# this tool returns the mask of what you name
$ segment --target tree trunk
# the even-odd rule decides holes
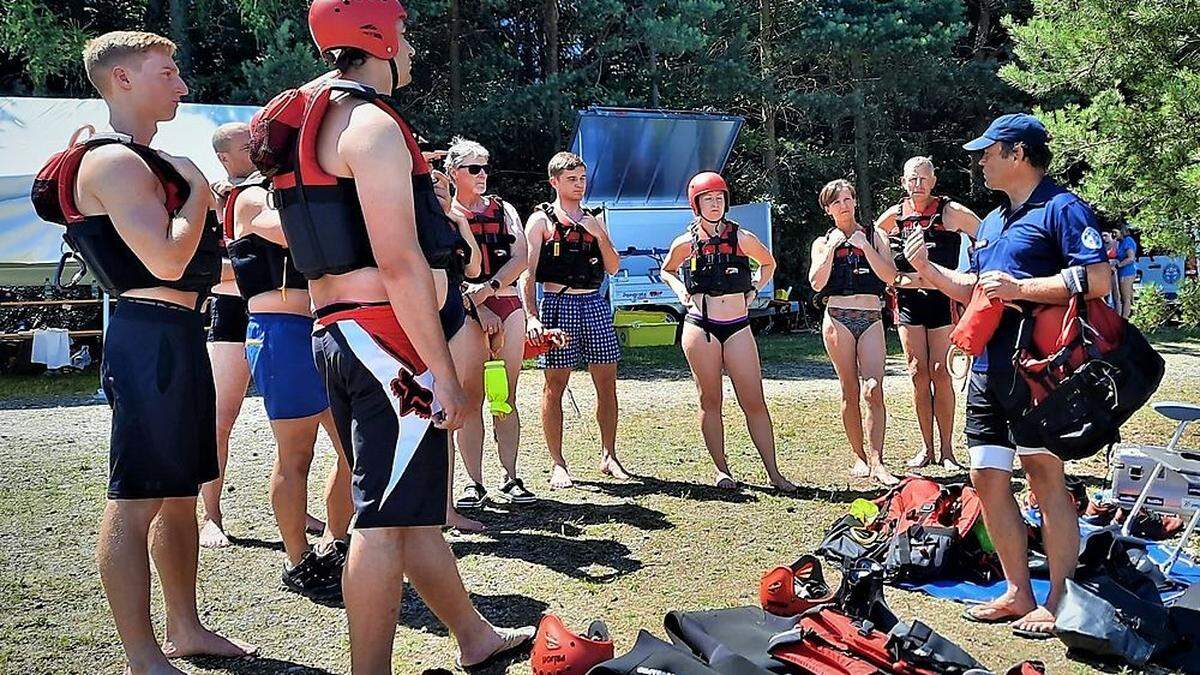
[[[987,41],[990,30],[991,13],[990,2],[987,0],[981,0],[979,7],[979,14],[973,49],[973,55],[978,58],[987,45]]]
[[[762,111],[765,142],[763,157],[769,194],[772,199],[778,198],[780,191],[777,152],[775,84],[774,78],[772,45],[774,37],[773,32],[773,0],[761,0],[760,11],[760,34],[759,38],[760,50],[761,72],[763,80]]]
[[[545,0],[544,15],[544,27],[546,43],[545,64],[545,74],[547,81],[552,82],[550,93],[550,129],[554,145],[557,147],[560,142],[561,115],[557,77],[559,70],[558,52],[559,48],[558,30],[559,26],[559,13],[558,0]]]
[[[653,43],[648,45],[649,49],[649,66],[651,82],[651,92],[650,107],[656,109],[660,107],[660,78],[657,49]]]
[[[874,218],[874,208],[871,187],[869,156],[869,120],[866,112],[865,89],[865,73],[862,53],[853,51],[850,58],[854,90],[852,97],[852,109],[854,129],[854,166],[855,164],[858,213],[863,222],[871,222]]]
[[[448,41],[449,81],[450,90],[449,97],[451,127],[457,129],[462,105],[462,80],[460,50],[461,20],[459,0],[449,0],[450,22]]]

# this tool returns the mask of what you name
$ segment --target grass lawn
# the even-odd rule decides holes
[[[594,399],[585,372],[573,375],[571,389],[582,415],[566,404],[565,447],[580,487],[552,493],[545,484],[550,472],[536,403],[542,378],[536,370],[522,374],[520,410],[524,423],[521,472],[542,501],[522,509],[490,504],[479,516],[489,527],[487,534],[450,537],[464,578],[482,612],[499,625],[523,625],[550,608],[578,628],[597,617],[607,621],[623,654],[642,627],[661,636],[666,611],[754,605],[761,572],[811,550],[853,499],[880,494],[872,485],[848,479],[849,453],[840,425],[837,382],[815,335],[769,336],[761,340],[768,402],[775,422],[781,468],[804,489],[798,497],[783,497],[765,488],[766,479],[726,383],[727,446],[733,471],[747,486],[735,494],[711,488],[713,473],[695,418],[695,391],[678,347],[629,350],[621,367],[618,447],[629,469],[642,477],[626,484],[602,479],[597,470],[598,434],[590,413]],[[91,557],[107,476],[108,408],[85,399],[96,387],[94,372],[60,379],[0,379],[0,516],[0,673],[120,672],[121,654]],[[200,554],[200,608],[209,626],[259,644],[262,658],[248,661],[193,661],[182,666],[196,673],[346,673],[349,663],[344,612],[280,591],[281,547],[267,498],[274,443],[259,400],[251,398],[235,428],[225,498],[226,524],[238,545]],[[1092,672],[1086,666],[1067,660],[1061,643],[1017,640],[1004,627],[969,624],[959,620],[960,605],[888,588],[888,602],[902,618],[920,617],[999,672],[1025,657],[1046,659],[1053,674]],[[452,666],[454,643],[413,592],[407,593],[395,643],[396,673]],[[909,387],[894,341],[885,387],[889,410],[887,461],[897,472],[919,443]],[[1155,337],[1170,365],[1158,399],[1200,400],[1200,338],[1167,332]],[[1127,441],[1163,441],[1173,426],[1150,411],[1141,411],[1126,428]],[[330,445],[321,437],[310,492],[312,512],[323,513],[318,487],[332,463]],[[489,490],[498,490],[502,474],[489,439],[485,469]],[[1071,471],[1099,478],[1105,473],[1100,459],[1074,463]],[[153,590],[154,618],[162,631],[161,593]],[[529,673],[528,662],[518,662],[508,672]]]
[[[100,389],[99,372],[99,365],[95,364],[84,371],[59,374],[44,373],[37,375],[0,375],[0,406],[27,405],[40,401],[59,400],[66,398],[86,397],[94,394]]]

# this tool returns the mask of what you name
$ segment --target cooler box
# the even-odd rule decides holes
[[[1155,460],[1149,457],[1135,446],[1118,446],[1114,452],[1111,466],[1112,498],[1122,507],[1131,508],[1138,498],[1156,464]],[[1151,510],[1187,513],[1200,507],[1200,479],[1194,478],[1192,482],[1179,473],[1165,467],[1150,490],[1145,506]]]
[[[620,344],[624,347],[667,346],[674,344],[678,328],[678,324],[670,313],[661,311],[617,310],[614,314],[614,324]]]

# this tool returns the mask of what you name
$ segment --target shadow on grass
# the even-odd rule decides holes
[[[712,485],[655,478],[650,476],[635,476],[635,480],[626,482],[608,482],[576,480],[576,485],[595,489],[600,492],[617,497],[626,498],[642,497],[657,494],[695,501],[707,501],[733,503],[744,503],[757,501],[757,497],[746,494],[741,491],[718,488]]]
[[[612,523],[624,523],[642,530],[664,530],[676,527],[662,512],[635,503],[609,504],[581,504],[564,502],[552,499],[542,498],[532,505],[515,506],[504,503],[496,505],[483,514],[489,533],[500,533],[521,530],[537,530],[568,536],[579,536],[583,534],[583,526]]]
[[[64,395],[40,396],[28,398],[0,398],[0,411],[17,410],[35,410],[39,409],[52,410],[67,408],[98,406],[107,406],[106,402],[101,398],[93,394],[62,394]]]
[[[850,503],[859,498],[873,500],[885,494],[886,489],[882,487],[872,486],[861,488],[848,487],[844,488],[830,488],[815,486],[797,485],[798,491],[791,495],[786,495],[769,486],[751,485],[743,484],[743,490],[800,501],[819,501],[829,503]]]
[[[549,605],[545,602],[517,594],[488,595],[471,593],[470,597],[473,604],[488,621],[497,626],[508,627],[516,627],[536,625]],[[447,628],[431,611],[417,592],[411,586],[406,584],[398,625],[444,637],[449,635]]]
[[[280,673],[288,673],[288,675],[335,675],[333,671],[308,666],[290,661],[261,657],[223,658],[203,657],[182,659],[190,664],[207,670],[220,671],[248,675],[272,675]]]
[[[492,556],[520,560],[552,570],[570,578],[595,583],[607,583],[643,568],[643,562],[631,557],[631,550],[623,543],[608,539],[574,538],[544,534],[520,532],[503,532],[497,539],[483,540],[467,540],[452,542],[451,547],[457,559],[472,555]]]
[[[269,550],[279,552],[284,552],[284,547],[282,541],[278,540],[269,541],[253,537],[240,537],[227,534],[228,539],[233,546],[249,548],[253,548]]]

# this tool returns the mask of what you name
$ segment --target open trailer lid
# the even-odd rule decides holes
[[[589,205],[624,206],[682,206],[687,204],[686,189],[689,178],[702,171],[722,171],[745,119],[739,116],[708,113],[595,107],[579,112],[571,150],[583,158],[588,168],[588,187],[584,202]]]

